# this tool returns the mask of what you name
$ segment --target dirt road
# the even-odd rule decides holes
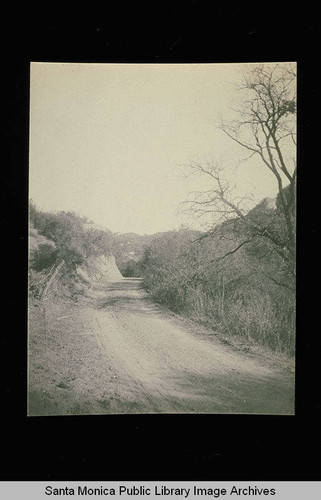
[[[56,303],[46,310],[47,332],[45,336],[41,330],[39,307],[31,310],[29,341],[29,415],[45,414],[124,413],[241,413],[294,414],[294,377],[284,359],[252,351],[242,352],[238,346],[225,344],[209,331],[175,315],[152,303],[143,289],[139,279],[124,279],[91,290],[77,305]]]

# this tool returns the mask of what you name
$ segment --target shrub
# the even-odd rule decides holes
[[[39,272],[43,270],[51,267],[57,262],[58,250],[51,245],[47,244],[41,244],[38,249],[36,249],[33,253],[30,263],[31,268]]]
[[[173,232],[155,240],[146,252],[141,264],[146,288],[154,299],[175,312],[187,315],[199,322],[224,332],[228,335],[238,336],[255,341],[276,351],[282,351],[292,355],[294,351],[295,321],[294,292],[286,288],[287,280],[286,270],[280,265],[275,255],[266,248],[264,253],[264,241],[259,240],[259,249],[252,246],[250,251],[245,247],[234,253],[229,253],[232,248],[237,246],[234,233],[230,239],[225,227],[223,235],[218,232],[215,238],[204,238],[196,242],[185,230],[185,234]],[[277,284],[278,280],[285,283],[284,287]]]

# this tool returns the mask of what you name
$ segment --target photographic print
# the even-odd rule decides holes
[[[29,220],[28,315],[28,416],[122,414],[246,414],[293,415],[295,371],[296,171],[296,62],[225,64],[161,64],[57,63],[33,62],[30,73]]]

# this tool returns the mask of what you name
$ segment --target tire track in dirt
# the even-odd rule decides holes
[[[294,379],[278,371],[264,360],[238,352],[223,344],[213,337],[195,334],[190,324],[167,314],[158,306],[151,304],[139,281],[134,279],[124,279],[99,289],[87,302],[87,313],[91,316],[92,332],[96,337],[101,349],[105,351],[109,363],[118,374],[116,394],[125,400],[129,389],[133,398],[149,412],[176,413],[181,412],[244,413],[293,413],[293,403]]]
[[[146,407],[156,413],[165,412],[174,412],[180,410],[179,406],[173,402],[169,401],[164,393],[159,390],[154,383],[151,389],[151,382],[147,380],[143,373],[145,369],[139,359],[135,359],[129,349],[124,349],[124,345],[120,348],[115,345],[115,332],[117,336],[123,337],[124,327],[114,311],[108,310],[103,316],[94,311],[92,319],[96,324],[98,328],[93,327],[93,331],[95,331],[97,340],[102,348],[108,356],[108,358],[117,368],[119,375],[117,376],[116,391],[120,393],[120,383],[119,379],[130,388],[132,392],[136,394],[138,399],[147,401]],[[102,324],[108,315],[107,325]],[[110,335],[110,331],[114,332]],[[132,367],[136,364],[135,368]]]
[[[80,296],[78,302],[69,303],[59,298],[47,303],[48,335],[44,335],[42,318],[38,303],[30,308],[29,349],[28,415],[54,415],[156,413],[207,413],[294,414],[294,377],[280,357],[265,352],[261,353],[254,350],[246,353],[240,351],[237,344],[228,345],[220,340],[213,331],[172,313],[151,301],[142,287],[140,279],[124,279],[87,288],[86,295]]]

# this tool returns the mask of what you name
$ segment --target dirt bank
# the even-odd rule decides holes
[[[43,311],[40,302],[30,302],[29,329],[29,415],[125,413],[241,413],[294,414],[294,376],[286,359],[267,355],[263,351],[257,352],[247,346],[247,353],[240,350],[240,344],[227,345],[209,331],[177,316],[150,302],[138,279],[123,279],[89,289],[78,304],[49,300]]]

